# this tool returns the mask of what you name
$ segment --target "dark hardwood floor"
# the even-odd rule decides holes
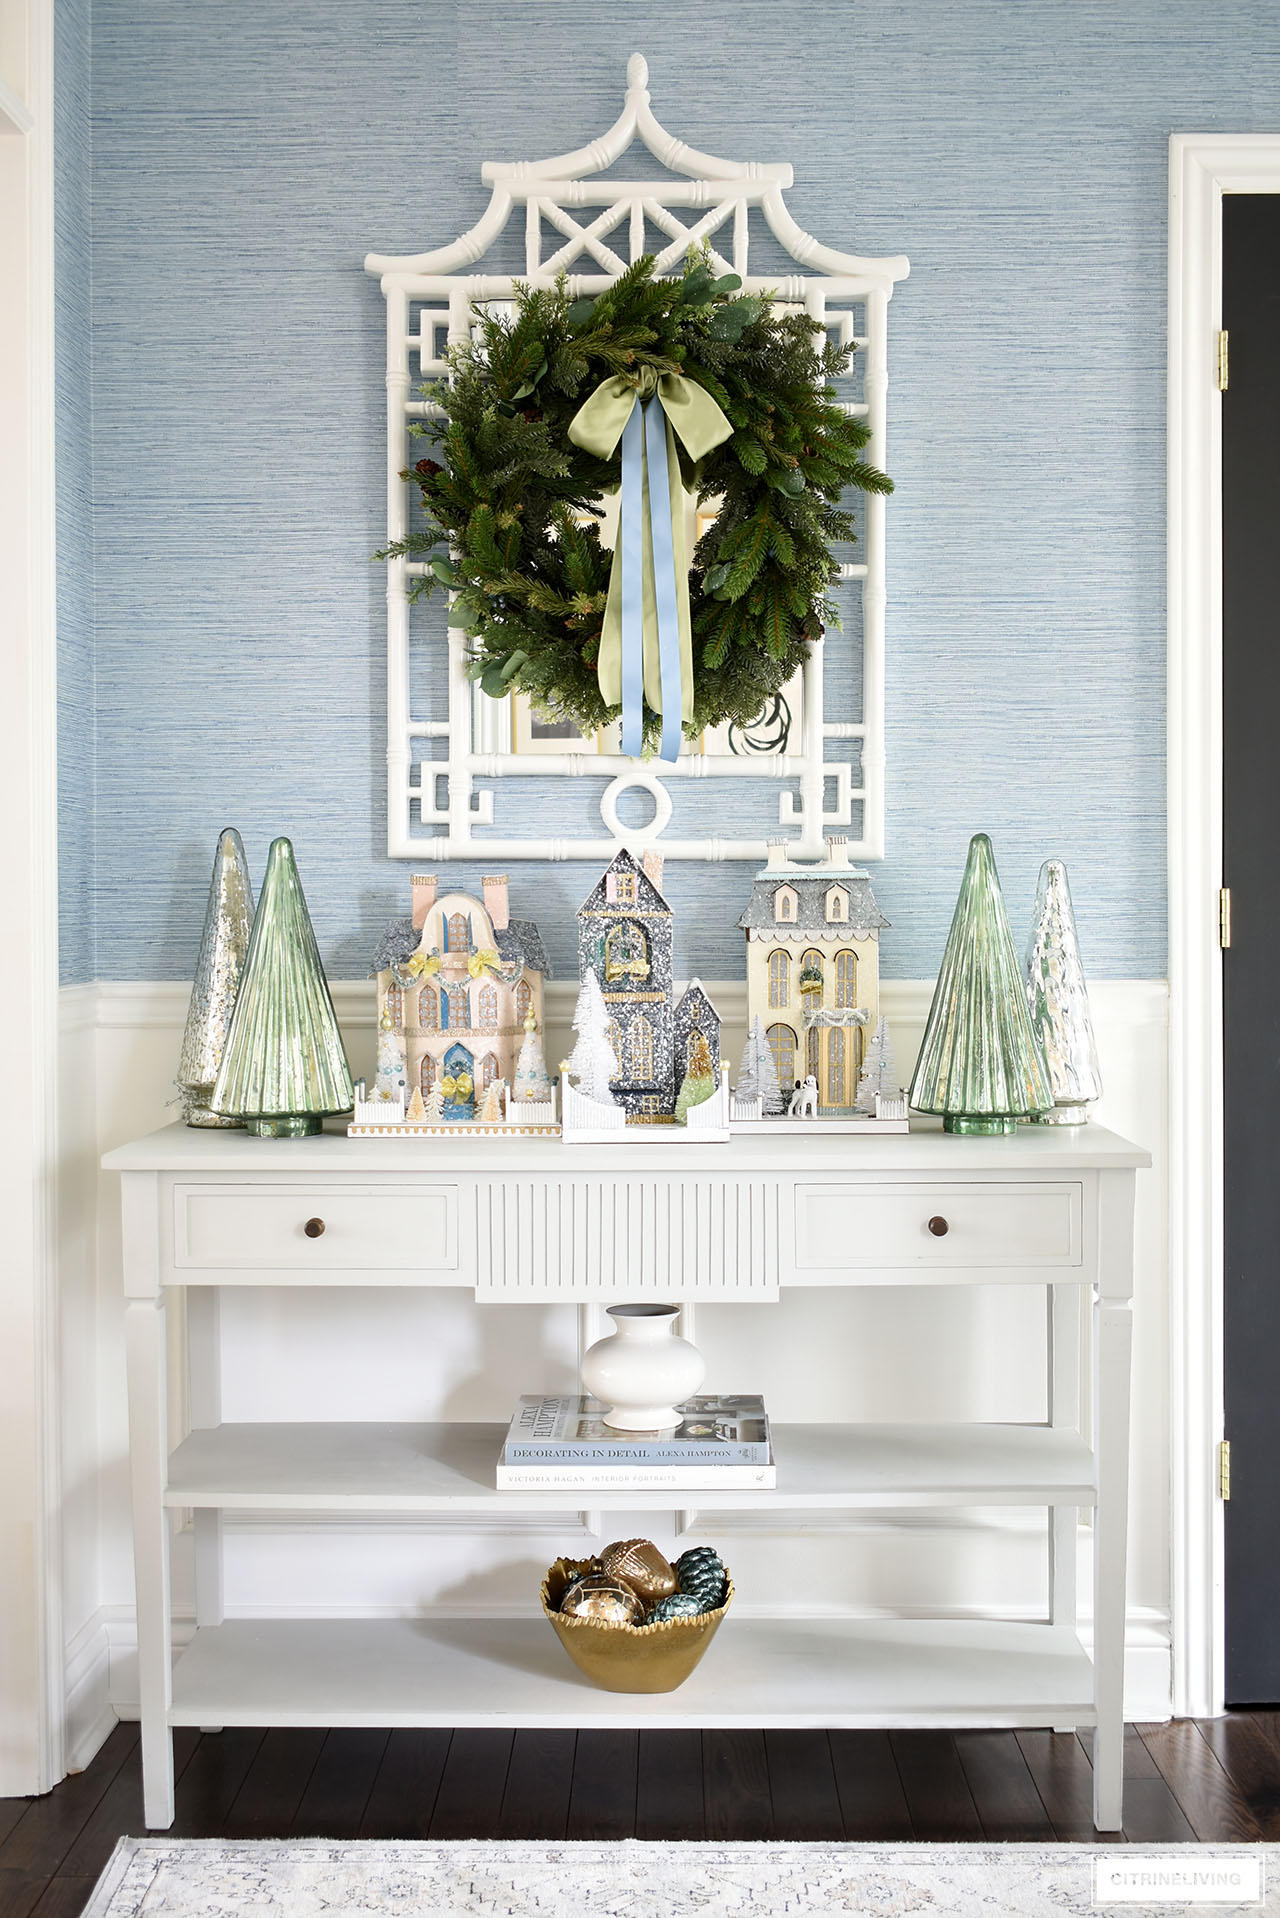
[[[175,1836],[283,1837],[780,1840],[1101,1842],[1090,1821],[1091,1767],[1086,1738],[1048,1732],[628,1731],[231,1730],[214,1735],[180,1730],[175,1737],[178,1778]],[[1210,1721],[1132,1727],[1126,1745],[1126,1828],[1114,1843],[1280,1840],[1280,1714],[1253,1710]],[[41,1798],[0,1800],[0,1918],[75,1918],[119,1836],[143,1833],[137,1725],[120,1724],[88,1769]]]

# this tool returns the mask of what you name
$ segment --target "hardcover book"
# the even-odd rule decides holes
[[[500,1464],[496,1467],[496,1490],[542,1490],[563,1492],[620,1490],[625,1491],[668,1490],[715,1492],[760,1488],[776,1488],[776,1468],[773,1464],[683,1465],[637,1465],[618,1464],[544,1466],[536,1464]]]
[[[609,1430],[602,1417],[607,1408],[601,1401],[582,1395],[522,1396],[514,1414],[501,1455],[501,1464],[584,1468],[695,1467],[714,1472],[733,1466],[765,1467],[773,1463],[768,1420],[761,1397],[749,1395],[699,1395],[677,1407],[681,1423],[664,1431],[621,1433]]]

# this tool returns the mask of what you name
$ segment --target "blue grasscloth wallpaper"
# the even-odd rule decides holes
[[[707,151],[793,161],[792,210],[803,226],[842,250],[908,254],[913,269],[890,306],[888,836],[874,886],[894,927],[882,944],[886,975],[922,978],[936,968],[971,831],[992,832],[1015,927],[1027,918],[1038,861],[1052,851],[1070,863],[1087,963],[1095,976],[1150,977],[1164,972],[1164,375],[1167,134],[1175,130],[1274,131],[1280,124],[1280,11],[1269,4],[992,0],[525,0],[314,0],[305,8],[231,0],[92,0],[90,65],[81,29],[89,0],[61,0],[60,114],[63,238],[64,455],[93,492],[64,491],[66,826],[77,884],[66,888],[65,977],[180,978],[190,974],[217,829],[238,824],[258,872],[274,832],[293,837],[325,960],[334,976],[360,976],[384,918],[405,906],[408,870],[384,855],[383,578],[368,558],[383,528],[383,303],[364,251],[410,252],[449,241],[484,209],[479,162],[566,151],[607,127],[620,109],[629,52],[647,52],[655,112],[668,129]],[[679,972],[739,975],[745,868],[671,868]],[[518,910],[539,918],[561,972],[570,966],[572,914],[593,875],[581,866],[514,865]],[[91,237],[76,221],[86,149],[79,103],[91,76]]]

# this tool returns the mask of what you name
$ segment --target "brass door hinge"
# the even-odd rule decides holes
[[[1220,888],[1218,896],[1218,926],[1220,947],[1225,950],[1231,946],[1231,892],[1229,888]]]
[[[1231,1445],[1229,1440],[1225,1439],[1219,1442],[1218,1453],[1218,1489],[1220,1498],[1224,1501],[1229,1501],[1231,1496]]]
[[[1216,385],[1219,392],[1228,391],[1229,379],[1228,334],[1225,329],[1217,332],[1216,349]]]

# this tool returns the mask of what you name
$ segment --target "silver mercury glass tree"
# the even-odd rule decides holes
[[[1040,868],[1034,916],[1026,955],[1027,994],[1031,1017],[1046,1057],[1054,1100],[1052,1108],[1034,1115],[1041,1124],[1078,1125],[1087,1121],[1089,1104],[1101,1096],[1102,1086],[1066,868],[1061,860],[1049,859]]]
[[[202,936],[176,1076],[186,1124],[197,1127],[243,1127],[243,1119],[214,1112],[208,1104],[220,1066],[248,950],[254,912],[253,888],[240,833],[231,827],[219,834]]]

